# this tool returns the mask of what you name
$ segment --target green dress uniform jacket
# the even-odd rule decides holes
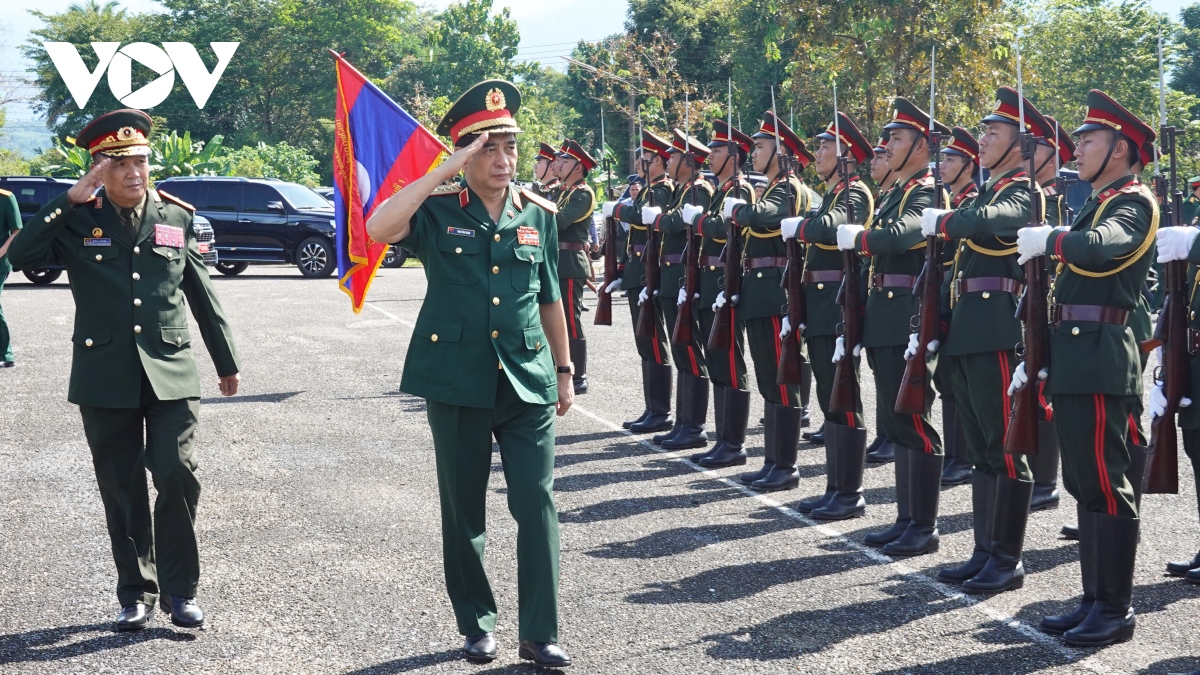
[[[584,178],[563,192],[557,198],[558,212],[555,217],[559,243],[566,243],[587,245],[592,215],[595,209],[595,194]],[[565,279],[587,279],[592,277],[591,259],[585,247],[579,250],[560,249],[558,253],[558,277]]]
[[[826,192],[815,215],[803,221],[797,233],[797,238],[806,245],[805,272],[840,271],[844,268],[842,252],[837,248],[837,230],[840,225],[848,224],[848,206],[853,205],[855,220],[870,228],[874,218],[874,200],[868,188],[857,175],[851,175],[849,190],[841,180]],[[807,307],[807,322],[803,333],[806,338],[837,335],[837,327],[842,321],[842,308],[836,301],[841,282],[812,281],[805,284],[805,295]]]
[[[626,239],[625,266],[621,287],[627,292],[634,291],[633,297],[645,284],[645,268],[643,260],[644,250],[648,236],[647,226],[642,222],[641,213],[642,207],[649,204],[650,195],[653,195],[655,205],[665,209],[670,203],[673,191],[673,184],[664,174],[641,190],[632,205],[617,204],[613,214],[619,221],[629,223],[630,229]]]
[[[0,247],[6,242],[8,238],[22,228],[22,223],[19,211],[19,206],[15,197],[10,191],[0,189]],[[13,271],[8,256],[0,256],[0,275],[5,275]]]
[[[689,226],[682,218],[682,207],[686,204],[693,204],[708,207],[711,203],[715,189],[710,183],[701,177],[681,184],[677,184],[670,203],[670,208],[665,208],[652,225],[654,229],[663,233],[659,259],[661,268],[660,285],[660,297],[674,305],[676,301],[679,289],[683,286],[686,269],[684,263],[684,259],[689,237]]]
[[[1184,225],[1195,224],[1200,216],[1200,198],[1193,196],[1189,196],[1183,203],[1181,214],[1181,221]]]
[[[792,175],[787,183],[780,176],[773,179],[765,190],[762,199],[756,202],[736,206],[732,214],[734,223],[743,229],[745,240],[743,255],[744,263],[753,258],[779,258],[780,265],[745,269],[740,299],[737,308],[743,321],[786,314],[786,294],[780,283],[787,253],[780,229],[781,220],[809,211],[814,193],[797,178]]]
[[[1200,237],[1193,244],[1188,257],[1189,265],[1187,275],[1189,285],[1188,292],[1188,318],[1187,325],[1190,333],[1194,331],[1200,332],[1200,295],[1197,291],[1200,285]],[[1200,405],[1195,404],[1179,409],[1177,424],[1181,429],[1200,430]],[[1196,402],[1200,400],[1200,353],[1189,356],[1191,390],[1184,395]]]
[[[1068,202],[1065,194],[1058,194],[1055,186],[1053,184],[1041,187],[1045,202],[1044,212],[1045,224],[1055,227],[1062,225],[1067,225],[1067,216]]]
[[[721,214],[726,197],[741,199],[749,203],[755,202],[755,193],[751,184],[737,173],[721,185],[714,193],[708,211],[697,219],[697,232],[703,236],[700,308],[709,308],[715,302],[717,294],[723,288],[725,272],[723,258],[729,223]]]
[[[424,202],[411,219],[411,233],[399,243],[421,260],[429,284],[406,357],[400,389],[406,393],[447,404],[490,409],[495,405],[498,375],[506,375],[520,400],[534,404],[554,404],[558,397],[555,367],[541,323],[539,306],[560,301],[558,274],[558,237],[554,205],[527,191],[512,187],[498,223],[494,223],[480,198],[462,184],[442,187]]]
[[[88,202],[72,207],[65,193],[42,207],[11,246],[8,255],[16,266],[30,270],[57,259],[69,273],[76,310],[73,337],[74,348],[68,400],[78,405],[99,408],[138,408],[142,397],[143,371],[157,398],[161,401],[200,398],[200,388],[184,307],[186,297],[219,376],[235,375],[240,370],[228,323],[216,296],[192,229],[193,208],[165,193],[150,190],[138,236],[131,239],[115,207],[102,190]],[[158,225],[182,229],[182,246],[168,245],[155,234]]]

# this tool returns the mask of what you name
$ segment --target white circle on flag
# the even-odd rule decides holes
[[[356,175],[359,193],[364,207],[368,206],[367,201],[371,193],[371,179],[366,167],[356,160]]]

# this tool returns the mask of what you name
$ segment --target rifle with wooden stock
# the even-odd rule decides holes
[[[654,339],[656,335],[655,326],[656,322],[654,304],[660,286],[661,272],[659,265],[659,255],[660,239],[659,234],[651,224],[645,224],[647,235],[645,248],[642,256],[644,268],[645,288],[648,296],[640,306],[635,332],[638,337]],[[649,160],[645,159],[643,164],[647,178],[647,194],[646,205],[653,207],[657,205],[649,176]]]
[[[726,243],[722,254],[724,263],[723,291],[727,301],[717,309],[706,347],[711,350],[728,351],[733,343],[733,308],[732,297],[740,296],[742,277],[742,256],[741,243],[738,228],[731,220],[727,225]],[[732,133],[732,87],[730,78],[727,111],[729,132],[728,151],[736,162],[738,149]],[[730,191],[734,191],[741,183],[742,168],[740,163],[735,171]]]
[[[695,319],[693,302],[700,289],[700,254],[702,242],[693,225],[687,224],[687,241],[683,259],[685,271],[684,289],[686,293],[686,301],[679,307],[672,333],[672,341],[676,344],[690,344],[693,340]],[[686,203],[695,205],[696,186],[694,181],[692,186],[689,190]],[[701,180],[698,167],[695,180]]]

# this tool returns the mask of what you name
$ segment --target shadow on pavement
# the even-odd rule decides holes
[[[345,675],[390,675],[396,673],[410,672],[430,666],[457,661],[468,663],[464,660],[460,649],[452,649],[430,654],[424,654],[407,657],[359,669],[345,673]]]
[[[691,468],[682,463],[668,460],[659,460],[646,463],[651,468],[629,471],[609,471],[597,473],[570,475],[556,478],[554,487],[556,492],[573,492],[587,490],[614,484],[638,481],[651,481],[694,473]]]
[[[181,642],[196,641],[197,636],[189,632],[178,632],[171,629],[159,627],[148,628],[138,631],[119,633],[114,631],[110,622],[36,630],[23,633],[0,635],[0,664],[27,662],[52,661],[67,658],[74,658],[90,654],[127,647],[149,641],[162,639]],[[99,635],[78,640],[73,638],[82,637],[89,633],[99,633]]]
[[[712,490],[698,494],[669,495],[615,499],[593,504],[585,505],[559,514],[559,523],[592,523],[628,517],[654,512],[670,510],[696,508],[705,505],[745,497],[742,491],[732,488],[725,489]]]
[[[729,566],[704,571],[698,574],[678,581],[652,584],[649,590],[627,596],[626,602],[641,604],[717,603],[754,596],[776,586],[824,576],[837,574],[872,563],[856,552],[843,552],[832,554]]]
[[[634,437],[630,437],[628,432],[613,430],[580,434],[558,434],[555,438],[555,445],[561,446],[598,441],[603,441],[618,438],[628,439],[632,445],[638,445]],[[612,452],[607,455],[612,458]],[[651,452],[647,448],[645,452]]]
[[[1200,671],[1200,658],[1190,657],[1168,659],[1157,662],[1137,671],[1138,675],[1164,675],[1170,673],[1188,673]]]
[[[627,442],[613,441],[602,450],[594,452],[583,452],[568,454],[555,454],[555,467],[559,468],[596,461],[609,461],[631,457],[657,454],[634,442]]]
[[[703,547],[723,542],[744,540],[795,528],[797,524],[788,517],[773,510],[764,508],[748,516],[759,522],[744,522],[729,524],[705,524],[694,527],[683,527],[657,531],[633,541],[607,543],[586,553],[591,557],[613,559],[650,559],[666,557],[697,550]]]
[[[1061,653],[1047,649],[1034,643],[1029,643],[1024,645],[1012,647],[1003,650],[965,655],[919,665],[904,667],[889,671],[882,671],[879,675],[904,675],[956,673],[971,673],[977,675],[992,674],[1020,674],[1037,672],[1049,667],[1064,665],[1077,662],[1092,652],[1079,651],[1076,658],[1070,659]]]
[[[245,396],[221,397],[217,397],[201,399],[201,403],[206,405],[226,403],[279,403],[300,394],[305,393],[304,391],[295,391],[291,392],[285,392],[262,394]]]
[[[1042,573],[1063,565],[1077,565],[1079,560],[1078,545],[1074,542],[1069,542],[1055,548],[1032,549],[1025,549],[1022,554],[1023,562],[1027,574]],[[1078,570],[1074,573],[1078,575]]]

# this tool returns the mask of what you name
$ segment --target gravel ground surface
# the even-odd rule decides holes
[[[443,586],[433,454],[422,400],[396,392],[405,352],[426,282],[420,269],[381,270],[366,310],[355,316],[333,281],[311,282],[285,267],[257,267],[237,278],[217,277],[217,287],[235,331],[244,366],[241,393],[233,399],[219,399],[215,374],[199,339],[194,342],[205,394],[197,445],[203,491],[198,521],[203,569],[200,597],[210,624],[202,632],[177,629],[159,614],[150,628],[134,635],[112,633],[115,578],[101,507],[77,409],[66,401],[73,305],[65,282],[41,289],[12,276],[3,296],[20,366],[0,375],[0,673],[533,673],[517,659],[515,527],[506,510],[498,456],[489,509],[488,563],[500,607],[500,658],[488,667],[466,664]],[[1199,544],[1195,487],[1185,458],[1181,495],[1146,498],[1135,591],[1139,627],[1134,641],[1097,651],[1072,649],[1034,629],[1041,615],[1073,607],[1080,592],[1076,546],[1057,535],[1061,523],[1073,519],[1074,503],[1064,491],[1062,509],[1033,514],[1027,536],[1025,589],[988,598],[967,597],[931,580],[939,567],[965,559],[972,548],[969,486],[943,490],[940,553],[897,562],[861,545],[865,534],[895,519],[892,465],[867,468],[867,517],[842,523],[815,524],[789,506],[824,489],[821,448],[801,446],[799,490],[755,496],[728,480],[739,470],[704,471],[619,429],[642,409],[639,371],[624,311],[615,327],[589,327],[591,390],[558,425],[557,498],[562,526],[562,641],[577,661],[572,673],[1168,673],[1200,668],[1200,634],[1194,631],[1200,588],[1163,575],[1166,560],[1193,556]],[[755,422],[750,433],[751,469],[760,463],[762,430]]]

